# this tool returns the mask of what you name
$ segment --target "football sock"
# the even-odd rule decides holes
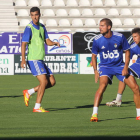
[[[41,105],[40,103],[35,103],[35,105],[34,109],[39,109]]]
[[[35,94],[35,91],[33,87],[32,89],[28,90],[28,92],[31,96],[34,92]]]
[[[117,94],[116,101],[121,101],[122,99],[122,94],[118,93]]]
[[[137,117],[140,116],[140,108],[136,108],[137,116]]]
[[[93,114],[92,114],[93,116],[96,112],[98,115],[98,107],[93,107]]]

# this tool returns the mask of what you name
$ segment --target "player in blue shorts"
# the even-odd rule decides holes
[[[39,85],[33,88],[28,90],[24,90],[23,92],[25,105],[28,106],[30,97],[33,93],[37,92],[37,97],[36,101],[35,106],[33,109],[33,112],[49,112],[47,111],[41,107],[41,103],[45,90],[46,89],[51,87],[55,85],[55,79],[52,72],[51,71],[45,64],[43,60],[44,60],[45,54],[44,41],[47,45],[51,46],[53,45],[60,46],[58,42],[53,42],[49,39],[45,26],[39,22],[40,16],[40,9],[37,7],[33,7],[30,9],[30,13],[32,21],[26,26],[22,39],[22,44],[21,48],[22,58],[21,67],[24,68],[25,68],[26,63],[25,58],[25,54],[26,46],[28,45],[27,63],[33,75],[36,76],[39,82]]]
[[[131,53],[130,57],[132,60],[133,55],[137,55],[137,59],[136,63],[133,63],[129,68],[135,77],[139,79],[140,77],[140,28],[134,28],[132,31],[132,35],[134,42],[131,46],[130,49],[130,55]],[[107,102],[106,105],[109,106],[120,106],[122,103],[122,95],[126,85],[124,85],[126,84],[120,81],[119,84],[117,96],[115,100],[111,102]],[[139,108],[135,109],[137,110],[137,115],[136,120],[140,120],[140,110]]]
[[[91,121],[97,122],[98,120],[98,116],[97,118],[98,112],[98,108],[102,98],[102,96],[108,84],[112,84],[112,79],[114,75],[121,81],[128,85],[132,90],[134,94],[134,101],[136,105],[136,108],[140,108],[140,96],[139,87],[136,82],[133,76],[129,74],[128,65],[129,65],[130,55],[130,50],[129,52],[130,47],[125,37],[121,34],[116,32],[112,32],[111,30],[112,26],[112,21],[109,19],[105,18],[100,21],[100,27],[99,25],[100,32],[101,34],[96,37],[93,42],[92,53],[92,61],[95,74],[95,83],[97,83],[99,77],[99,87],[95,95],[93,111],[92,116],[90,120]],[[97,54],[100,54],[100,57],[99,70],[97,70]],[[123,52],[125,52],[125,64],[123,61]]]

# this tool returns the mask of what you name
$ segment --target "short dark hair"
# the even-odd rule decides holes
[[[140,36],[140,28],[137,27],[135,28],[131,31],[132,35],[134,33],[138,33]]]
[[[100,22],[105,21],[107,26],[111,26],[112,29],[112,21],[111,20],[107,18],[103,18],[103,20],[102,18]]]
[[[40,9],[37,7],[33,7],[30,9],[30,13],[33,12],[38,11],[39,15],[40,13]]]

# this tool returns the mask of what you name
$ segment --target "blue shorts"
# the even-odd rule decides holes
[[[120,66],[116,67],[100,67],[99,70],[100,77],[105,76],[107,76],[109,80],[108,81],[109,84],[112,84],[112,81],[114,74],[118,79],[119,80],[123,82],[125,81],[123,80],[127,77],[126,76],[122,76],[122,71],[124,67],[125,66]]]
[[[33,75],[34,76],[46,74],[48,75],[52,75],[53,74],[51,70],[47,67],[43,60],[28,60],[27,63],[29,67],[29,68],[31,71]]]
[[[140,64],[139,63],[135,63],[133,64],[129,67],[129,68],[133,74],[133,75],[139,79],[140,77]]]

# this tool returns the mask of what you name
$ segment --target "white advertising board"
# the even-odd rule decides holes
[[[0,75],[14,75],[14,54],[0,54]]]
[[[71,51],[73,50],[72,43],[72,35],[68,33],[67,34],[59,33],[58,34],[57,33],[53,34],[49,34],[50,41],[51,40],[54,42],[58,42],[60,43],[60,47],[56,46],[48,46],[47,49],[47,54],[70,54],[74,53]]]
[[[92,59],[92,54],[80,54],[80,59],[79,57],[80,61],[79,60],[80,64],[80,67],[79,74],[94,74],[93,65],[92,67],[92,63],[91,59],[92,61],[91,57]],[[99,55],[98,54],[97,59],[97,65],[100,61]]]

